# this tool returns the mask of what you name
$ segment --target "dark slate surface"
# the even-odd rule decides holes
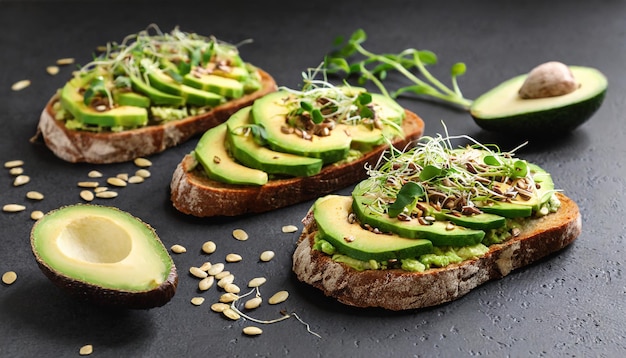
[[[0,272],[14,270],[20,275],[15,285],[0,287],[0,355],[4,357],[77,356],[81,345],[94,344],[94,356],[197,357],[215,356],[427,357],[436,356],[622,356],[626,349],[623,301],[626,297],[626,281],[623,274],[624,234],[624,175],[626,91],[626,2],[613,0],[593,1],[365,1],[355,2],[199,2],[0,2],[0,162],[21,158],[32,181],[24,187],[12,188],[9,172],[0,175],[0,203],[27,203],[27,212],[0,215]],[[176,163],[195,146],[195,140],[153,157],[152,178],[134,189],[123,189],[119,198],[97,203],[117,206],[153,225],[167,246],[177,243],[188,247],[188,253],[173,257],[181,273],[178,293],[166,307],[141,311],[109,311],[72,300],[54,286],[38,270],[29,248],[30,210],[48,210],[80,201],[76,184],[95,168],[109,175],[135,170],[131,163],[102,166],[63,163],[42,145],[29,143],[46,100],[69,78],[69,67],[53,78],[44,69],[60,57],[74,57],[83,64],[96,46],[145,28],[154,22],[167,32],[178,24],[185,31],[212,34],[231,43],[253,38],[254,42],[241,48],[244,58],[273,74],[280,85],[299,86],[301,70],[318,65],[338,34],[347,36],[360,27],[370,35],[365,45],[372,50],[394,52],[412,46],[437,52],[441,63],[432,69],[443,80],[452,62],[465,61],[469,72],[459,81],[467,97],[474,98],[500,82],[548,60],[595,67],[606,74],[611,85],[604,104],[591,120],[569,135],[546,140],[532,140],[517,155],[541,165],[552,173],[557,186],[579,203],[583,216],[583,233],[571,247],[535,265],[516,271],[503,279],[483,285],[458,301],[432,308],[398,313],[345,307],[298,283],[290,271],[291,255],[298,234],[281,234],[281,225],[299,224],[311,201],[270,213],[236,218],[198,219],[178,214],[169,202],[169,182]],[[242,287],[252,277],[264,275],[270,280],[261,290],[266,300],[275,290],[286,289],[292,294],[281,306],[265,306],[253,315],[264,320],[280,317],[280,309],[296,313],[322,338],[317,338],[295,319],[262,327],[265,334],[254,338],[243,336],[240,329],[251,322],[232,322],[208,310],[219,294],[215,288],[201,295],[208,299],[200,308],[190,305],[198,281],[186,274],[189,267],[207,261],[219,262],[231,251],[244,255],[244,262],[227,265]],[[526,140],[482,132],[466,113],[424,101],[404,99],[400,103],[423,116],[427,135],[441,133],[443,120],[451,134],[467,134],[485,142],[500,144],[506,151]],[[200,253],[200,245],[209,238],[218,243],[218,251],[208,258]],[[39,190],[47,196],[42,202],[26,202],[24,195],[27,190]],[[236,242],[229,234],[237,227],[250,232],[250,241]],[[20,92],[12,92],[9,85],[21,79],[32,79],[32,86]],[[273,262],[257,263],[258,253],[269,248],[277,253]]]

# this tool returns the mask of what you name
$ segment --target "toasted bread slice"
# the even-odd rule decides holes
[[[482,257],[439,268],[429,269],[423,272],[409,272],[399,269],[358,271],[342,263],[336,262],[329,256],[312,248],[317,230],[315,219],[311,210],[303,220],[304,228],[293,255],[293,270],[299,280],[320,289],[326,295],[332,297],[345,304],[358,307],[378,307],[395,311],[421,308],[442,304],[459,298],[485,282],[504,277],[514,270],[530,264],[565,247],[574,241],[581,232],[581,216],[577,204],[569,198],[557,192],[562,207],[556,212],[541,218],[528,220],[523,227],[520,235],[503,243],[490,246],[490,250]]]
[[[249,213],[257,213],[264,212],[312,199],[345,187],[367,177],[364,166],[367,162],[374,166],[387,146],[381,145],[357,160],[348,163],[328,165],[322,169],[320,173],[309,177],[298,177],[275,180],[271,180],[263,186],[246,186],[226,184],[209,179],[204,173],[201,167],[195,167],[195,160],[192,155],[186,155],[176,168],[171,183],[171,200],[175,208],[184,213],[200,217],[219,216],[234,216]],[[394,141],[394,146],[400,149],[404,148],[423,134],[424,126],[423,120],[415,113],[405,110],[406,114],[403,124],[404,136]]]
[[[38,126],[38,134],[42,135],[45,143],[50,150],[61,159],[70,162],[83,162],[101,164],[123,162],[161,152],[169,148],[177,145],[225,121],[240,108],[250,105],[254,100],[277,89],[277,85],[272,77],[264,71],[259,69],[261,77],[261,89],[218,106],[206,113],[199,115],[158,125],[153,125],[120,132],[94,132],[74,130],[68,130],[63,121],[55,120],[53,105],[59,99],[58,95],[53,96],[42,112]]]

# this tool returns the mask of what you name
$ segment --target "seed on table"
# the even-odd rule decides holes
[[[42,211],[36,210],[31,213],[31,219],[36,220],[37,220],[43,217],[44,215],[44,213]]]
[[[74,64],[75,60],[74,58],[69,58],[63,58],[57,59],[56,64],[61,66],[66,65]]]
[[[132,184],[136,184],[144,182],[144,178],[140,176],[135,175],[128,178],[128,183]]]
[[[254,326],[247,326],[242,329],[242,331],[243,333],[249,336],[256,336],[262,334],[263,332],[261,328]]]
[[[99,183],[94,181],[82,181],[77,183],[78,187],[87,188],[95,188],[99,186]]]
[[[250,280],[248,284],[248,287],[253,288],[259,287],[264,284],[267,280],[265,277],[258,277]]]
[[[222,313],[228,318],[235,321],[241,318],[239,314],[231,308],[226,308]]]
[[[198,267],[191,267],[189,270],[190,274],[198,278],[205,278],[209,275],[208,274],[207,272],[202,270]]]
[[[214,275],[215,279],[220,280],[227,276],[231,275],[230,271],[226,270],[224,270]]]
[[[272,296],[268,299],[268,303],[272,305],[281,303],[285,301],[288,298],[289,294],[288,292],[283,290],[284,291],[279,291],[277,292]]]
[[[93,352],[93,346],[91,345],[85,345],[80,348],[79,353],[81,356],[88,355],[92,354]]]
[[[258,308],[261,304],[262,302],[262,298],[258,296],[245,301],[244,308],[250,310]]]
[[[31,81],[29,80],[22,80],[15,82],[11,87],[11,89],[14,91],[19,91],[24,89],[31,85]]]
[[[211,267],[212,266],[211,262],[204,262],[199,268],[204,271],[208,271]]]
[[[30,177],[26,175],[18,175],[14,180],[13,185],[16,186],[20,186],[26,184],[30,182]]]
[[[215,303],[211,305],[211,309],[212,311],[220,313],[227,309],[231,308],[230,307],[228,304],[219,302],[221,303]]]
[[[94,193],[100,193],[108,190],[108,187],[103,187],[99,186],[93,189]]]
[[[46,72],[51,75],[55,75],[59,73],[59,67],[57,66],[47,66],[46,68]]]
[[[120,173],[116,175],[116,178],[122,179],[124,181],[128,181],[129,175],[126,173]]]
[[[198,306],[205,302],[205,298],[203,297],[194,297],[191,299],[191,303],[196,306]]]
[[[240,229],[235,229],[232,234],[234,238],[240,241],[244,241],[248,239],[249,237],[247,233],[244,230]]]
[[[151,175],[150,171],[149,171],[145,169],[140,169],[135,172],[136,177],[137,176],[139,176],[145,179],[145,178],[149,178]]]
[[[222,263],[215,263],[217,264],[212,264],[211,268],[208,270],[208,274],[214,276],[218,274],[224,270],[224,264]]]
[[[298,231],[298,227],[294,225],[287,225],[282,227],[282,232],[285,233],[291,233],[296,232]]]
[[[25,206],[17,204],[7,204],[3,206],[3,211],[8,212],[19,212],[25,210],[26,208]]]
[[[12,168],[19,167],[24,165],[24,162],[21,160],[12,160],[4,163],[4,167],[7,168]]]
[[[226,256],[225,260],[230,263],[238,262],[242,260],[242,256],[238,254],[231,253]]]
[[[17,274],[13,271],[6,271],[2,276],[2,282],[7,285],[11,285],[12,284],[16,281],[17,277]]]
[[[92,201],[94,198],[94,193],[88,190],[83,190],[80,192],[80,196],[83,200],[88,201]]]
[[[145,158],[140,158],[142,157],[134,159],[134,164],[139,167],[150,167],[152,164],[153,163],[149,160]]]
[[[231,283],[234,282],[234,275],[230,274],[220,279],[219,280],[217,284],[219,287],[224,288],[226,285]]]
[[[170,247],[171,251],[178,254],[187,252],[186,251],[186,249],[184,246],[177,244],[174,245]]]
[[[228,283],[223,286],[223,287],[226,292],[236,294],[240,293],[240,289],[236,284],[232,283]]]
[[[89,178],[99,178],[103,176],[104,175],[100,172],[96,170],[93,170],[89,172],[88,175]]]
[[[114,198],[118,196],[118,193],[113,191],[104,191],[100,192],[97,192],[95,195],[96,197],[101,198],[107,199]]]
[[[202,251],[207,254],[211,254],[211,253],[215,252],[216,248],[216,244],[212,241],[206,241],[202,246]]]
[[[219,301],[223,303],[230,303],[235,301],[239,299],[239,296],[236,294],[227,292],[221,295]]]
[[[44,199],[44,195],[42,193],[35,191],[30,191],[26,193],[26,197],[29,199],[34,200],[42,200]]]
[[[118,177],[111,177],[107,179],[107,183],[114,186],[121,187],[125,187],[127,184],[128,183],[124,180]]]
[[[209,276],[199,281],[198,285],[198,289],[202,291],[205,291],[209,289],[213,286],[215,280],[213,276]]]
[[[276,254],[272,251],[268,250],[269,251],[265,251],[260,254],[260,260],[264,262],[267,262],[273,259],[275,255]]]
[[[13,167],[15,168],[10,168],[9,173],[14,176],[20,175],[23,174],[24,170],[22,167]]]

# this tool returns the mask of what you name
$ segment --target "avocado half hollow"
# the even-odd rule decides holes
[[[476,124],[486,130],[514,136],[521,135],[537,137],[556,136],[570,132],[588,120],[597,110],[601,105],[607,92],[608,82],[606,78],[601,72],[594,68],[579,66],[568,66],[579,85],[577,89],[570,93],[558,96],[532,99],[523,99],[517,94],[529,74],[517,76],[504,82],[480,96],[475,100],[470,108],[470,113]]]
[[[138,309],[159,307],[169,302],[176,292],[178,276],[173,260],[152,227],[134,216],[117,208],[87,204],[75,204],[50,211],[35,223],[32,229],[30,238],[32,251],[41,270],[53,283],[72,296],[103,306]]]

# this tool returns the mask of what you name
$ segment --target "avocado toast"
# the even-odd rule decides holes
[[[200,217],[215,216],[231,216],[269,211],[318,197],[342,188],[364,178],[366,174],[365,166],[375,164],[385,149],[391,145],[404,149],[423,134],[424,122],[414,113],[406,110],[389,97],[368,92],[363,88],[336,86],[324,81],[306,83],[301,91],[284,88],[256,100],[252,106],[239,110],[223,124],[206,132],[193,152],[185,156],[174,172],[171,184],[171,199],[175,208],[184,213]]]
[[[379,307],[391,310],[413,309],[437,305],[457,299],[485,282],[505,276],[513,270],[527,265],[559,250],[571,243],[581,233],[581,215],[575,202],[556,190],[551,175],[536,165],[514,157],[513,152],[506,152],[474,142],[466,147],[453,148],[449,137],[423,137],[415,148],[402,153],[389,152],[384,164],[369,170],[369,178],[356,185],[351,196],[329,195],[318,199],[303,220],[304,228],[293,256],[293,270],[299,280],[315,287],[345,304],[360,307]]]
[[[122,43],[109,43],[100,55],[74,73],[73,77],[50,100],[43,111],[38,126],[38,134],[42,135],[45,143],[59,158],[70,162],[107,163],[122,162],[164,151],[223,122],[236,110],[250,104],[255,99],[276,89],[275,81],[269,74],[242,60],[236,46],[216,39],[182,31],[176,28],[169,33],[163,33],[154,25],[145,30],[126,37]]]

